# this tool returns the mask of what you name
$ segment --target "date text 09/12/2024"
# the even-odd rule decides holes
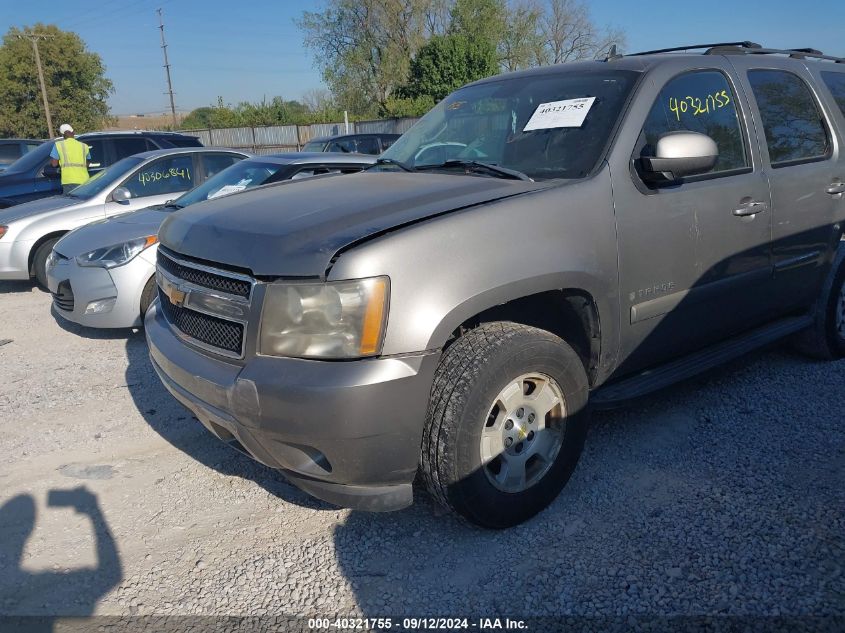
[[[420,630],[443,630],[447,631],[470,630],[485,631],[508,630],[527,630],[527,625],[525,620],[505,618],[479,618],[475,619],[465,618],[433,617],[405,617],[400,620],[392,618],[313,618],[308,620],[308,628],[314,630],[388,630],[392,629],[413,631]]]

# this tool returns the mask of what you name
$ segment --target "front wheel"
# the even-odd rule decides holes
[[[588,379],[581,359],[567,343],[547,331],[509,322],[486,324],[460,337],[444,354],[435,375],[422,443],[421,470],[429,491],[442,504],[477,526],[500,529],[517,525],[538,513],[552,502],[570,478],[582,451],[588,425]]]
[[[60,240],[56,239],[52,239],[45,242],[39,246],[33,258],[33,271],[37,282],[44,290],[48,289],[48,285],[46,269],[46,262],[55,245]]]

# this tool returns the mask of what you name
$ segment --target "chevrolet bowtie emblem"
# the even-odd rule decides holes
[[[162,279],[161,290],[168,298],[172,304],[178,307],[183,306],[187,295],[187,292],[181,290],[166,279]]]

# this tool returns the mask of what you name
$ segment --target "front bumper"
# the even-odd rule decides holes
[[[413,503],[412,483],[417,469],[424,418],[438,355],[422,354],[408,357],[336,362],[257,356],[242,364],[219,360],[195,349],[174,335],[155,302],[146,315],[145,326],[152,364],[167,389],[194,414],[212,434],[270,467],[281,469],[292,483],[314,496],[337,505],[371,511],[399,510]]]
[[[68,298],[62,301],[54,299],[55,312],[65,319],[84,326],[98,328],[122,328],[139,327],[143,324],[140,310],[141,298],[145,285],[155,273],[155,265],[146,259],[142,253],[126,264],[111,269],[79,266],[74,258],[58,259],[54,265],[47,268],[48,288],[55,298],[60,294],[65,296],[72,292],[73,306],[69,311]],[[85,313],[91,302],[107,302],[107,309],[94,313]]]

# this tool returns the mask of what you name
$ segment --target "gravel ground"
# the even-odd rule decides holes
[[[161,387],[149,364],[142,332],[87,331],[58,322],[51,313],[49,296],[24,283],[0,282],[0,339],[13,339],[0,347],[3,376],[0,409],[0,614],[84,615],[89,614],[367,615],[594,616],[678,615],[814,616],[845,615],[845,433],[842,410],[845,363],[821,364],[781,351],[767,352],[616,411],[596,414],[584,455],[568,487],[552,507],[522,527],[498,533],[470,529],[440,511],[421,490],[413,508],[380,516],[335,508],[300,493],[272,471],[228,449],[204,431]]]

